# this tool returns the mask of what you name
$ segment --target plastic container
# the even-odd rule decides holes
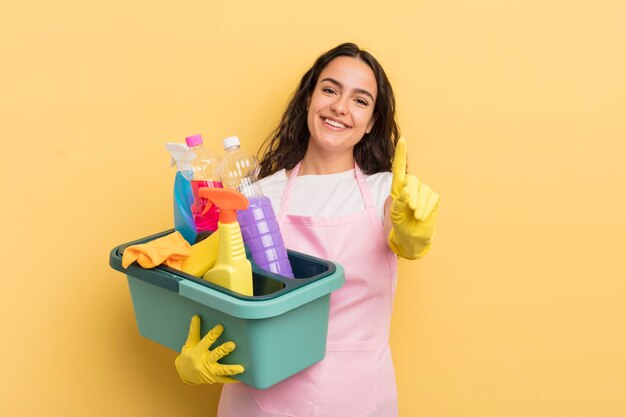
[[[270,199],[262,194],[261,188],[258,182],[259,163],[256,157],[240,148],[240,141],[238,137],[232,136],[223,140],[225,154],[219,166],[218,171],[221,180],[229,188],[235,189],[247,197],[249,202],[248,209],[238,211],[237,217],[245,244],[250,251],[253,259],[262,269],[287,277],[294,277],[289,261],[278,223]]]
[[[345,280],[343,268],[338,264],[289,250],[288,254],[296,280],[261,270],[252,259],[254,296],[246,296],[165,266],[145,270],[135,262],[125,269],[120,265],[123,251],[126,246],[147,242],[173,232],[169,230],[164,232],[118,246],[110,252],[110,266],[126,274],[129,286],[137,324],[141,335],[178,352],[186,341],[191,316],[198,314],[202,320],[202,336],[219,323],[223,324],[225,330],[214,346],[230,340],[237,344],[237,349],[221,360],[220,363],[241,364],[245,367],[245,373],[233,377],[242,382],[259,389],[267,388],[322,360],[325,354],[330,297],[331,292],[342,286]]]
[[[252,269],[251,262],[247,259],[242,236],[235,211],[244,209],[248,207],[248,202],[245,196],[235,190],[230,189],[204,188],[200,190],[200,195],[219,208],[218,232],[219,236],[218,251],[214,266],[202,278],[244,295],[253,296]]]
[[[190,161],[192,157],[188,147],[184,144],[170,142],[165,145],[166,149],[171,155],[171,166],[176,166],[177,170],[174,182],[173,200],[174,222],[175,228],[190,244],[194,244],[197,234],[196,228],[191,209],[194,199],[191,184],[188,178],[192,177]]]
[[[222,188],[217,171],[220,161],[220,157],[203,146],[203,140],[200,134],[196,134],[185,138],[186,143],[192,156],[189,163],[192,170],[183,172],[188,175],[187,179],[191,182],[191,186],[194,199],[191,209],[197,233],[208,232],[212,232],[217,229],[218,215],[218,211],[217,207],[212,207],[205,212],[207,201],[199,196],[198,189],[202,187],[217,187]]]

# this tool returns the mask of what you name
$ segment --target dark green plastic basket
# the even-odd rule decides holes
[[[141,335],[178,352],[186,340],[191,317],[196,313],[202,318],[202,335],[218,324],[223,324],[225,331],[215,345],[231,340],[237,344],[237,349],[220,362],[243,364],[245,372],[234,377],[256,388],[266,388],[290,376],[323,359],[325,352],[329,306],[331,292],[342,286],[345,280],[343,268],[338,264],[289,250],[288,255],[295,278],[289,278],[261,270],[252,260],[254,296],[246,296],[177,270],[164,266],[146,270],[134,262],[125,270],[121,264],[123,251],[128,246],[148,242],[173,232],[169,230],[115,247],[110,253],[110,267],[126,273],[138,327]]]

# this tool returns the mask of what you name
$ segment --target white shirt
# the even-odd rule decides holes
[[[286,210],[286,214],[306,216],[333,217],[348,215],[363,211],[365,207],[353,169],[341,173],[321,175],[300,175],[295,178],[289,205]],[[384,222],[384,204],[391,191],[392,174],[388,171],[365,176],[381,222]],[[278,217],[282,197],[288,180],[287,172],[283,169],[259,181],[264,195],[270,198],[274,211]]]

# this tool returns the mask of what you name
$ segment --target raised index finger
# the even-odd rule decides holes
[[[391,194],[393,198],[397,198],[400,194],[406,182],[406,149],[405,138],[401,136],[396,145],[395,153],[392,165],[392,181]]]

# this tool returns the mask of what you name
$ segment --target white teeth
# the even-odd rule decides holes
[[[325,123],[329,124],[332,126],[339,128],[344,128],[347,127],[343,124],[339,122],[332,120],[328,119],[324,119]]]

